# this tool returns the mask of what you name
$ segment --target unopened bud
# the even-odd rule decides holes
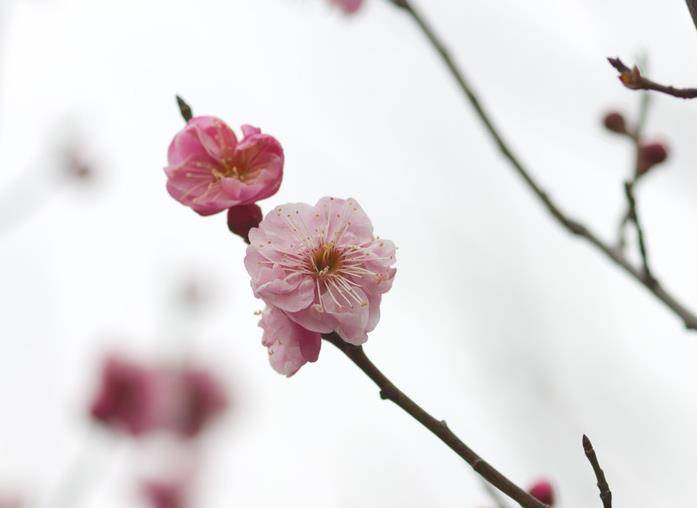
[[[555,494],[554,489],[552,485],[549,481],[545,480],[540,480],[533,485],[529,490],[529,494],[531,495],[546,505],[553,506],[555,502]]]
[[[627,134],[626,122],[624,116],[620,113],[616,111],[612,111],[607,113],[603,118],[603,124],[606,129],[612,132],[620,134]]]
[[[641,176],[650,170],[655,166],[667,160],[669,154],[667,145],[662,142],[641,142],[638,147],[636,176]]]
[[[228,227],[231,232],[243,238],[249,244],[248,234],[251,229],[258,226],[264,216],[259,206],[254,204],[236,206],[229,209],[227,217]]]

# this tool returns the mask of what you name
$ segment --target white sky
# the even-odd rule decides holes
[[[585,244],[571,238],[552,222],[496,153],[442,67],[409,20],[384,1],[370,0],[363,14],[347,20],[318,0],[190,1],[3,0],[0,130],[0,217],[13,219],[37,210],[0,238],[0,487],[18,488],[38,506],[45,506],[63,471],[87,450],[86,470],[94,481],[79,505],[108,508],[128,505],[134,465],[147,469],[168,443],[150,442],[145,451],[89,434],[81,413],[100,352],[113,347],[169,359],[184,349],[223,372],[238,400],[237,408],[200,449],[205,471],[197,507],[352,508],[481,507],[490,504],[473,472],[426,431],[378,397],[374,386],[339,354],[326,346],[318,361],[287,381],[268,367],[253,311],[262,307],[249,290],[241,242],[227,234],[223,215],[204,219],[174,202],[165,192],[163,169],[168,141],[182,125],[172,97],[181,92],[197,113],[218,115],[234,126],[253,123],[281,140],[287,156],[285,185],[265,206],[291,201],[313,202],[325,195],[356,198],[370,215],[378,233],[399,245],[397,282],[384,300],[382,320],[366,348],[389,376],[500,469],[522,485],[544,475],[556,481],[563,506],[598,506],[596,484],[579,444],[583,431],[593,439],[618,503],[627,506],[694,506],[697,335],[685,333],[673,315]],[[629,147],[598,128],[599,115],[610,106],[634,113],[639,97],[620,88],[604,57],[617,54],[629,61],[642,49],[648,49],[652,76],[679,84],[697,84],[697,35],[682,1],[614,0],[462,1],[424,0],[417,2],[442,33],[503,129],[546,187],[573,213],[610,236],[623,206],[621,185],[630,165]],[[656,96],[648,130],[670,140],[674,156],[637,191],[656,273],[671,290],[697,308],[695,128],[697,104]],[[56,164],[54,146],[75,131],[81,134],[105,175],[91,192],[45,180]],[[207,312],[189,317],[172,305],[171,291],[193,272],[211,282],[219,300]]]

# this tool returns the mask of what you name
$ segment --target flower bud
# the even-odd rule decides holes
[[[609,131],[619,134],[627,134],[626,122],[624,116],[620,113],[616,111],[612,111],[605,114],[603,118],[603,124],[605,128]]]
[[[231,232],[243,238],[249,244],[248,236],[249,232],[252,228],[257,227],[263,218],[263,213],[259,206],[255,204],[244,205],[236,206],[229,209],[227,217],[228,227]]]
[[[554,489],[552,485],[549,481],[545,480],[540,480],[533,485],[529,490],[529,494],[531,495],[540,501],[550,506],[553,506],[555,501],[555,494]]]
[[[667,145],[665,143],[653,141],[654,142],[641,142],[638,147],[637,160],[636,177],[641,176],[650,170],[655,166],[667,160],[669,154]]]

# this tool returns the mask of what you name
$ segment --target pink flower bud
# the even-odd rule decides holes
[[[553,506],[555,502],[555,494],[554,489],[552,485],[549,481],[545,480],[540,480],[533,485],[529,490],[529,494],[531,495],[540,501],[550,506]]]
[[[248,236],[250,229],[257,227],[263,218],[263,214],[261,208],[255,204],[250,204],[233,207],[228,210],[227,220],[228,226],[231,232],[243,238],[249,244]]]
[[[611,111],[606,114],[603,118],[603,124],[606,129],[612,132],[620,134],[627,134],[626,123],[624,116],[620,113],[616,111]]]
[[[637,158],[637,176],[641,176],[657,165],[666,161],[669,155],[668,147],[665,143],[653,141],[655,142],[642,142],[639,144]]]
[[[220,119],[208,116],[190,118],[187,124],[173,139],[168,150],[168,166],[164,169],[168,178],[167,190],[174,199],[205,216],[214,214],[235,206],[250,204],[275,194],[280,186],[283,174],[284,156],[281,145],[273,137],[261,133],[260,129],[246,125],[242,126],[243,138],[240,142],[233,131]]]

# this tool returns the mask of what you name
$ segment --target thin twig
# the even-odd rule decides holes
[[[650,283],[655,283],[656,281],[650,269],[648,259],[648,253],[643,228],[638,214],[636,201],[633,190],[634,184],[632,181],[626,181],[624,185],[625,193],[628,204],[628,217],[635,226],[644,273],[646,280]]]
[[[612,494],[605,477],[604,472],[600,466],[591,442],[588,437],[584,434],[582,439],[582,443],[585,454],[593,468],[596,478],[598,488],[600,492],[600,497],[603,503],[603,508],[612,508]]]
[[[333,344],[367,375],[380,388],[380,397],[384,400],[390,400],[419,422],[468,463],[472,468],[492,485],[525,508],[546,508],[547,506],[516,485],[472,450],[451,431],[445,421],[439,421],[423,409],[394,385],[369,359],[361,346],[350,345],[334,333],[322,335],[323,339]]]
[[[658,282],[650,283],[643,275],[643,271],[633,266],[624,255],[602,240],[588,227],[564,213],[548,194],[543,190],[504,139],[463,74],[435,32],[421,14],[417,12],[408,0],[399,0],[401,9],[407,11],[440,56],[487,131],[503,156],[507,160],[529,188],[542,203],[550,214],[569,232],[586,240],[594,246],[629,275],[639,282],[681,319],[688,330],[697,330],[697,316],[662,287]]]
[[[643,76],[637,66],[632,67],[631,69],[624,64],[620,58],[608,58],[609,63],[619,72],[619,79],[626,88],[633,90],[650,90],[660,92],[677,98],[686,99],[692,99],[697,98],[697,88],[679,88],[660,84],[649,79]]]

